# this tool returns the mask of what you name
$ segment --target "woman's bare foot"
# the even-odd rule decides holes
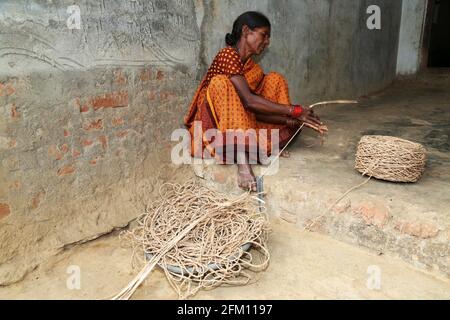
[[[281,152],[280,157],[286,158],[290,158],[290,152],[286,150],[285,150]]]
[[[256,179],[252,170],[251,165],[247,164],[237,164],[238,168],[238,186],[246,191],[252,191],[256,192]]]

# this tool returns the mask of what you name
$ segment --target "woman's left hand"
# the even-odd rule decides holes
[[[303,111],[303,112],[306,116],[314,118],[319,121],[320,121],[320,120],[319,116],[314,113],[313,109],[309,108],[305,108]],[[321,123],[322,125],[322,122]]]

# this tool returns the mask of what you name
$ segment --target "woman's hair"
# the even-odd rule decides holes
[[[252,30],[259,27],[271,27],[269,19],[263,14],[259,12],[253,11],[249,11],[242,14],[235,20],[233,24],[233,28],[231,33],[227,33],[225,37],[225,41],[227,45],[232,46],[236,44],[239,40],[242,34],[242,29],[245,24]]]

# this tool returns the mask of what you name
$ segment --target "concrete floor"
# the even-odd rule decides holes
[[[313,132],[305,131],[290,149],[292,158],[281,160],[279,173],[264,180],[268,208],[271,215],[273,232],[270,238],[271,264],[265,272],[256,275],[256,282],[244,287],[224,287],[200,293],[194,298],[203,299],[350,299],[450,299],[449,268],[450,264],[450,153],[448,137],[450,133],[450,75],[437,73],[400,81],[381,93],[363,98],[357,106],[327,106],[318,112],[329,127],[330,131],[323,146]],[[125,286],[136,272],[130,269],[130,251],[120,247],[117,234],[68,249],[31,273],[22,282],[0,289],[0,298],[89,299],[109,296]],[[415,184],[399,184],[373,180],[351,193],[321,219],[311,233],[303,231],[304,225],[319,215],[346,190],[365,180],[353,168],[355,150],[360,137],[367,134],[383,134],[397,136],[424,144],[428,152],[428,162],[424,176]],[[235,166],[196,167],[197,174],[203,175],[206,184],[227,192],[237,192]],[[136,293],[134,299],[172,299],[177,298],[160,270],[156,270]],[[69,290],[66,285],[69,265],[79,266],[81,273],[81,290]],[[381,271],[381,289],[369,289],[367,283],[373,269]]]
[[[291,158],[281,159],[278,174],[265,177],[266,200],[270,212],[302,228],[313,220],[324,214],[315,225],[314,230],[346,242],[369,248],[381,254],[388,252],[401,257],[415,266],[450,276],[450,86],[450,73],[430,73],[418,77],[400,80],[384,91],[370,96],[362,97],[357,105],[333,105],[318,107],[317,112],[330,129],[322,146],[316,133],[308,129],[303,131],[298,139],[290,146]],[[350,188],[366,181],[354,168],[354,155],[361,136],[374,134],[396,136],[423,144],[427,150],[427,165],[423,177],[416,183],[394,183],[373,179],[341,200],[331,212],[325,211]],[[203,176],[205,184],[226,192],[238,192],[234,166],[201,166],[195,168],[197,175]],[[256,168],[257,173],[262,168]]]
[[[265,271],[254,275],[252,283],[246,286],[230,287],[221,287],[211,290],[199,292],[193,299],[389,299],[450,299],[450,281],[421,271],[394,257],[374,254],[362,249],[329,238],[323,235],[307,232],[301,232],[293,225],[278,219],[273,219],[271,223],[272,229],[270,240],[271,263]],[[121,247],[118,235],[110,236],[75,247],[52,259],[29,275],[24,281],[7,287],[0,287],[0,299],[103,299],[116,293],[130,281],[139,270],[132,271],[130,265],[131,250]],[[161,269],[155,269],[134,295],[132,299],[178,299]],[[66,284],[73,272],[72,265],[80,268],[80,289],[69,289]],[[372,282],[373,277],[380,274],[379,282]]]

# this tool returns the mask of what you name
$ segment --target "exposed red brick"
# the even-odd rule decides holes
[[[11,108],[11,116],[13,119],[17,119],[20,118],[20,113],[18,112],[16,107],[14,103]]]
[[[7,86],[6,89],[6,95],[9,96],[15,93],[16,90],[11,86]]]
[[[156,75],[156,79],[158,80],[162,80],[164,77],[164,73],[162,71],[158,70]]]
[[[172,92],[163,91],[165,92],[161,92],[159,95],[159,99],[165,101],[163,100],[168,100],[169,98],[174,96]]]
[[[57,172],[58,176],[62,176],[70,174],[72,174],[75,170],[76,169],[72,166],[67,166],[60,168]]]
[[[93,159],[88,162],[92,165],[96,165],[97,163],[97,159]]]
[[[374,201],[368,201],[362,203],[353,210],[354,214],[361,215],[365,222],[370,225],[374,225],[380,228],[384,227],[388,220],[390,216],[388,207],[382,203]]]
[[[80,107],[80,111],[81,113],[88,112],[89,110],[89,106],[86,104]]]
[[[118,85],[125,85],[127,82],[127,80],[125,76],[123,75],[121,70],[118,70],[114,72],[115,77],[114,82]]]
[[[82,145],[85,146],[91,146],[93,143],[93,141],[89,139],[86,139],[82,141]]]
[[[56,160],[61,160],[63,158],[63,154],[57,149],[56,145],[51,145],[48,150],[48,155],[52,157]]]
[[[128,130],[123,130],[116,133],[116,135],[117,137],[122,138],[128,135]]]
[[[119,157],[123,157],[125,153],[125,150],[121,148],[120,148],[116,150],[115,155]]]
[[[71,132],[67,131],[69,130],[64,129],[64,137],[67,137],[71,135]]]
[[[10,212],[10,206],[6,203],[1,203],[0,201],[0,219],[2,219],[10,214],[11,210]]]
[[[78,108],[80,113],[87,112],[89,111],[89,107],[87,103],[86,103],[82,105],[81,102],[80,98],[76,98],[75,100],[75,104],[77,108]]]
[[[144,69],[146,70],[142,70],[139,77],[142,82],[146,82],[150,80],[151,76],[151,73],[149,69]]]
[[[104,95],[95,97],[90,100],[90,102],[95,110],[97,110],[103,108],[107,108],[124,107],[128,105],[128,92],[126,91],[119,91],[121,92],[116,92],[105,94]]]
[[[124,124],[124,119],[120,117],[116,117],[118,118],[113,118],[112,121],[112,125],[115,126],[119,126]]]
[[[7,82],[8,83],[1,83],[0,81],[0,97],[3,96],[9,96],[15,93],[15,89],[14,88],[11,84]]]
[[[138,113],[134,119],[134,123],[139,124],[144,123],[145,121],[145,113],[141,112],[139,113]]]
[[[18,180],[14,180],[16,181],[12,181],[9,186],[10,189],[15,189],[17,190],[21,188],[21,182]]]
[[[149,91],[148,90],[147,95],[149,101],[153,101],[156,99],[156,95],[155,92],[151,91]]]
[[[103,150],[106,150],[107,146],[107,140],[108,140],[106,136],[102,135],[103,136],[99,136],[98,139],[102,145]]]
[[[44,192],[39,192],[32,198],[31,203],[31,208],[34,209],[38,208],[41,202],[43,197],[44,197],[46,193]]]
[[[87,131],[98,130],[104,129],[103,128],[102,119],[98,119],[96,120],[92,120],[88,121],[83,124],[83,129]]]
[[[332,211],[337,214],[341,214],[350,210],[351,208],[351,202],[352,201],[348,200],[346,202],[333,206]],[[334,198],[332,202],[334,203]]]
[[[59,149],[61,149],[59,150],[65,154],[70,150],[69,146],[66,144],[62,144]]]
[[[75,150],[72,151],[72,156],[75,158],[79,157],[81,154],[79,151]]]
[[[16,146],[17,144],[17,140],[13,138],[11,138],[9,142],[9,147],[12,148]]]
[[[7,215],[11,213],[11,209],[9,208],[9,204],[1,202],[0,203],[0,219],[2,219],[7,216]]]
[[[401,221],[396,223],[395,228],[401,233],[406,234],[424,239],[436,237],[439,232],[439,228],[433,224],[421,221],[408,222],[406,221]]]

